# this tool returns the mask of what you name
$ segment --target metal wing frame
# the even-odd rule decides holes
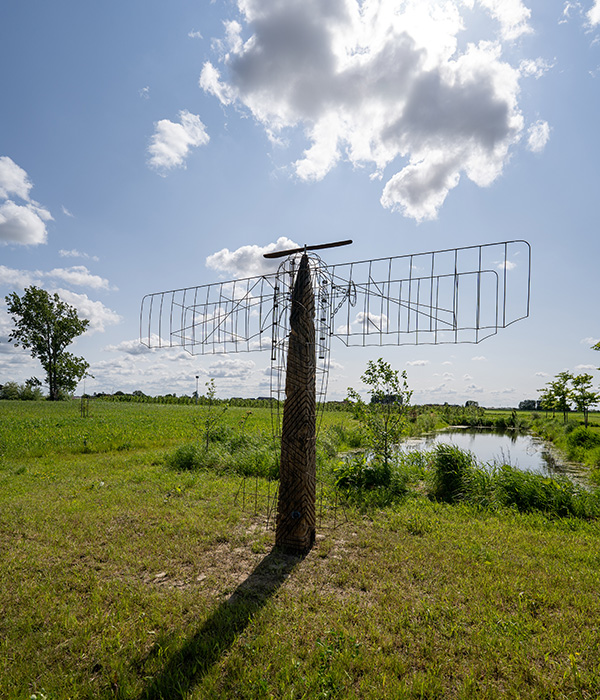
[[[530,314],[531,247],[527,241],[516,240],[381,258],[328,266],[314,253],[309,253],[311,276],[315,300],[315,352],[317,356],[317,401],[322,404],[326,398],[331,338],[338,338],[345,346],[367,346],[478,343]],[[302,252],[292,251],[275,272],[259,276],[149,294],[142,301],[140,316],[140,341],[149,347],[180,347],[193,354],[222,354],[269,350],[271,359],[271,395],[279,406],[284,397],[290,302],[296,272]]]
[[[337,337],[347,346],[461,343],[478,343],[528,315],[530,302],[531,249],[525,240],[448,249],[327,266],[315,254],[311,255],[317,311],[316,327],[319,340]],[[296,253],[286,259],[276,272],[260,276],[155,293],[143,297],[140,316],[140,341],[149,347],[181,347],[193,354],[235,353],[271,349],[279,342],[280,328],[286,326],[286,315],[298,257]],[[322,353],[319,342],[316,351]]]

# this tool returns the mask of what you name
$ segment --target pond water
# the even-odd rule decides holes
[[[544,474],[550,476],[561,474],[580,480],[581,474],[575,465],[561,464],[544,441],[530,435],[517,434],[513,431],[507,432],[500,432],[481,429],[452,429],[416,438],[407,439],[402,445],[403,449],[430,450],[438,444],[451,444],[461,449],[473,453],[478,462],[486,464],[497,463],[509,464],[517,468]]]

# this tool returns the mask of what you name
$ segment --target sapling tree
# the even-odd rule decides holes
[[[14,292],[5,297],[9,312],[14,323],[14,327],[10,333],[9,342],[14,341],[16,347],[21,346],[31,351],[32,357],[37,358],[46,374],[50,400],[59,400],[63,394],[73,392],[81,379],[86,375],[89,365],[84,358],[75,356],[66,350],[76,337],[84,333],[89,324],[89,320],[79,318],[76,309],[65,302],[56,293],[52,295],[42,289],[32,285],[26,289],[21,297]]]
[[[556,375],[555,379],[549,383],[550,390],[555,402],[556,409],[563,413],[563,420],[566,424],[567,418],[567,412],[571,409],[572,395],[572,390],[570,386],[573,377],[569,371],[562,371]]]
[[[208,452],[211,435],[213,430],[229,407],[227,403],[222,407],[220,411],[215,410],[216,398],[216,390],[215,381],[212,377],[205,385],[207,387],[206,398],[206,408],[204,421],[205,433],[205,448]]]
[[[352,388],[348,388],[348,398],[351,402],[355,417],[360,421],[366,433],[369,446],[374,455],[381,460],[386,468],[389,466],[394,446],[399,442],[406,429],[406,415],[412,393],[408,387],[406,372],[392,369],[390,364],[380,358],[375,361],[368,361],[366,372],[360,377],[370,396],[370,403],[365,403],[358,392]]]
[[[588,417],[589,409],[595,405],[600,401],[600,393],[593,390],[592,381],[593,383],[593,375],[585,373],[571,377],[572,393],[572,398],[578,410],[583,413],[585,427],[588,427]]]
[[[553,418],[554,417],[557,405],[555,397],[550,387],[548,386],[544,388],[537,391],[540,393],[539,402],[540,407],[546,411],[546,416],[549,411],[552,411]]]

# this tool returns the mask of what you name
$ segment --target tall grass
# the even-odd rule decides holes
[[[476,468],[475,458],[470,453],[461,450],[454,445],[438,444],[431,453],[430,482],[430,493],[434,498],[451,503],[468,498],[473,483],[473,474]]]
[[[600,518],[600,493],[598,489],[588,489],[574,483],[566,477],[551,477],[519,469],[507,464],[482,465],[478,463],[473,455],[452,445],[439,444],[432,451],[400,453],[387,470],[380,464],[360,455],[345,460],[335,468],[336,484],[350,502],[364,507],[389,505],[407,497],[425,493],[433,500],[453,504],[464,503],[477,507],[495,510],[509,508],[523,513],[540,512],[551,518],[569,517],[591,519]]]
[[[231,431],[223,430],[212,434],[208,448],[201,442],[185,444],[166,454],[165,463],[169,468],[180,471],[196,471],[210,469],[221,473],[227,472],[247,477],[261,477],[269,479],[278,479],[278,450],[271,436],[259,435],[241,435]]]

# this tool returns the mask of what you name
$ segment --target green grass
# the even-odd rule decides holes
[[[600,595],[599,523],[594,520],[546,517],[542,514],[437,502],[414,494],[389,507],[362,512],[347,505],[345,513],[328,511],[318,528],[317,544],[305,558],[289,557],[272,550],[273,531],[266,527],[266,493],[273,486],[259,478],[260,498],[254,499],[250,482],[245,507],[241,505],[239,476],[207,469],[180,471],[166,467],[165,456],[198,437],[191,406],[92,405],[90,418],[81,418],[73,404],[20,405],[8,411],[0,405],[0,432],[3,442],[0,477],[0,697],[7,700],[105,698],[148,700],[162,698],[444,698],[596,698],[600,696]],[[245,429],[252,433],[267,430],[268,416],[251,416]],[[80,450],[81,433],[86,430],[90,452]],[[238,418],[228,412],[227,425],[235,426]],[[326,424],[345,419],[337,415]]]

